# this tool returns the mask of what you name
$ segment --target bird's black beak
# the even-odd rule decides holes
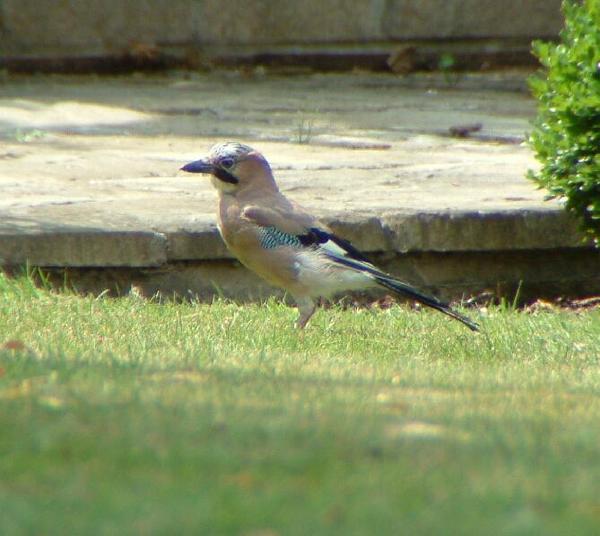
[[[214,172],[214,166],[209,162],[205,160],[201,159],[189,163],[180,168],[183,171],[193,173],[201,173],[210,174]]]

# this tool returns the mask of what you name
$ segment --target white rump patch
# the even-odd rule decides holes
[[[311,297],[330,297],[346,291],[361,290],[376,286],[375,282],[370,274],[352,269],[337,263],[323,254],[314,251],[300,251],[296,256],[295,268],[297,269],[298,279],[301,283],[311,289]]]

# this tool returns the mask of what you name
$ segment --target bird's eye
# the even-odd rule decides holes
[[[225,158],[220,161],[221,166],[225,168],[231,168],[234,164],[234,160],[231,158]]]

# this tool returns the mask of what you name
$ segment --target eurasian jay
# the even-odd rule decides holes
[[[347,241],[336,236],[324,225],[286,197],[279,191],[268,162],[259,152],[244,144],[228,142],[214,145],[206,158],[191,162],[180,169],[187,172],[209,174],[218,194],[218,225],[222,238],[229,249],[240,262],[270,283],[286,290],[296,301],[300,313],[296,326],[303,329],[316,309],[317,300],[321,297],[328,298],[344,291],[363,290],[375,287],[382,287],[396,294],[413,299],[458,320],[475,332],[479,325],[434,297],[428,296],[396,278],[380,270]]]

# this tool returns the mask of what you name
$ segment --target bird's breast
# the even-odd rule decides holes
[[[230,251],[242,264],[273,285],[291,290],[295,283],[297,276],[294,264],[294,251],[288,247],[265,249],[263,234],[260,227],[242,217],[242,208],[234,200],[222,199],[220,203],[218,217],[218,225],[220,233],[226,245]]]

